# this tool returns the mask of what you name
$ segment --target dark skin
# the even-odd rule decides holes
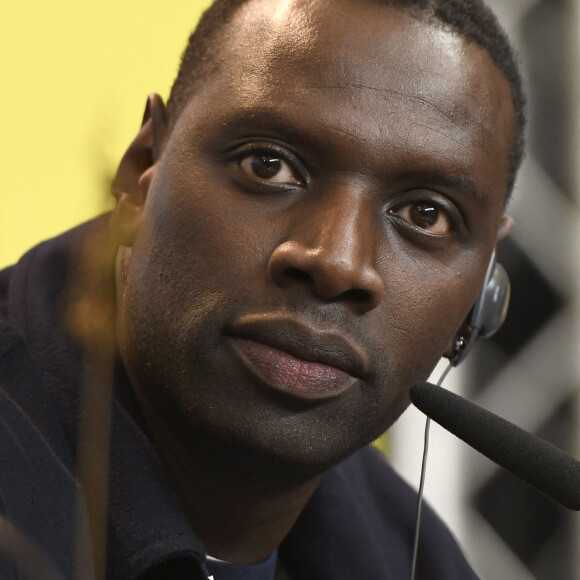
[[[400,9],[347,1],[282,3],[256,0],[243,7],[223,33],[222,66],[200,86],[170,133],[160,97],[151,96],[143,127],[121,163],[112,229],[120,243],[117,264],[118,341],[121,355],[158,447],[189,519],[211,555],[244,564],[264,560],[286,537],[325,471],[388,429],[409,403],[409,386],[426,378],[461,329],[478,292],[494,245],[509,233],[513,222],[503,215],[514,123],[509,86],[484,50],[432,24],[416,20]]]

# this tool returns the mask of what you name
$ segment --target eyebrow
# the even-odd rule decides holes
[[[282,114],[276,111],[260,109],[245,109],[240,114],[230,118],[222,123],[223,127],[236,132],[240,132],[257,129],[267,130],[285,137],[302,142],[312,140],[312,137],[308,137],[303,131],[299,129]]]
[[[480,189],[475,182],[471,175],[465,172],[446,172],[437,170],[420,173],[421,178],[427,182],[435,184],[450,189],[464,191],[477,201],[483,197]],[[417,180],[416,175],[409,174],[409,180]]]

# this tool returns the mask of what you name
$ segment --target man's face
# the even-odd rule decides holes
[[[468,314],[478,292],[501,223],[513,132],[513,115],[509,87],[485,51],[436,26],[412,18],[399,9],[364,3],[254,0],[241,9],[224,33],[219,69],[204,82],[178,120],[158,163],[152,168],[142,224],[132,249],[123,250],[119,278],[119,341],[123,359],[148,417],[192,448],[203,444],[239,467],[266,471],[276,465],[288,476],[312,477],[384,432],[408,405],[408,390],[413,383],[426,379]]]

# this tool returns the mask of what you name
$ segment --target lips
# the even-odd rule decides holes
[[[228,333],[234,351],[246,368],[267,386],[302,399],[312,400],[333,398],[343,394],[368,373],[368,365],[367,358],[359,347],[337,333],[317,330],[293,320],[273,317],[257,316],[248,316],[236,324]]]

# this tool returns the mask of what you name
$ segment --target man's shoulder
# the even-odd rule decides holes
[[[86,238],[87,240],[92,233],[107,228],[108,214],[104,214],[51,238],[39,243],[24,253],[20,259],[13,265],[0,269],[0,316],[11,319],[11,298],[16,295],[22,296],[23,290],[27,290],[35,280],[34,272],[39,272],[39,276],[48,276],[62,281],[71,257]]]
[[[0,577],[12,578],[17,569],[33,570],[30,566],[40,566],[44,569],[53,568],[70,575],[74,544],[75,512],[78,489],[74,478],[71,453],[52,405],[42,385],[42,377],[21,336],[6,319],[0,316],[0,407],[1,411],[0,430],[0,518],[6,528],[6,538],[12,536],[20,538],[21,549],[6,551],[0,539],[0,550],[8,559],[0,558]]]
[[[8,289],[13,272],[15,267],[11,266],[0,270],[0,318],[4,317],[5,318],[7,317],[8,295]]]
[[[56,358],[51,354],[57,350],[55,339],[60,334],[59,309],[62,296],[65,292],[72,254],[91,229],[98,226],[101,218],[78,227],[32,248],[14,265],[0,271],[0,449],[0,519],[22,538],[33,552],[4,551],[5,558],[0,557],[0,578],[11,578],[29,567],[28,559],[40,562],[43,567],[53,567],[66,577],[72,577],[73,570],[77,506],[79,489],[76,481],[72,448],[49,388],[49,381],[59,382],[48,363]],[[4,550],[0,541],[0,554]]]
[[[102,215],[55,237],[42,242],[27,251],[15,264],[0,271],[0,316],[6,319],[18,331],[32,351],[32,355],[35,359],[40,342],[46,343],[46,333],[50,327],[57,328],[62,325],[60,320],[64,300],[70,293],[70,279],[74,276],[73,271],[82,262],[84,245],[96,238],[93,233],[107,231],[108,215]]]

